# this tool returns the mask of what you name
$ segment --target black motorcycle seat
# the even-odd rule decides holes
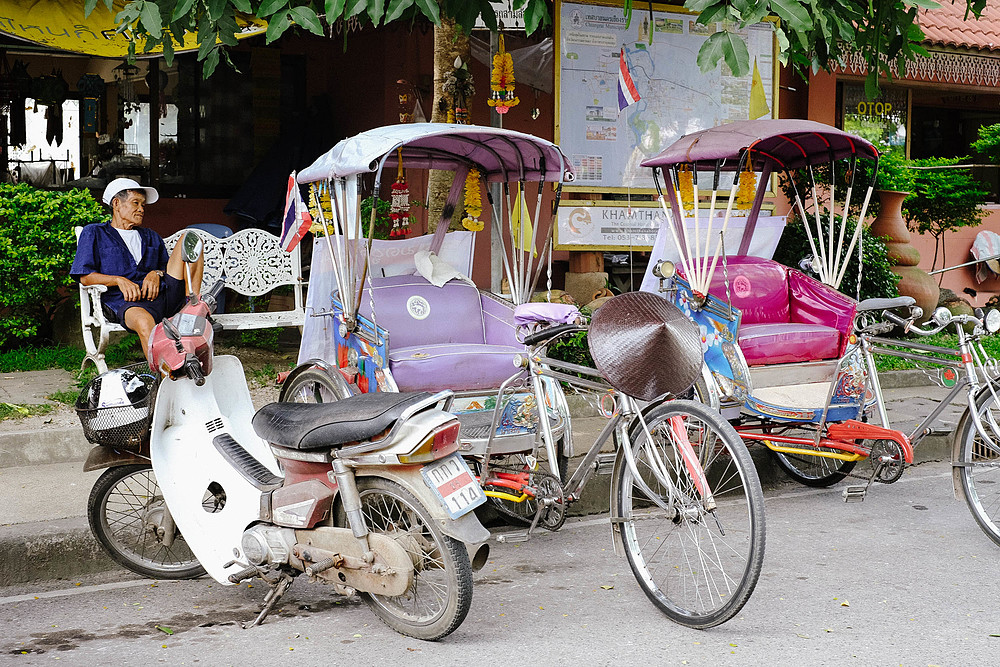
[[[304,451],[333,448],[349,443],[367,440],[383,432],[393,424],[408,407],[430,396],[427,392],[363,394],[329,403],[314,404],[281,402],[264,405],[255,415],[252,422],[256,434],[274,445]]]

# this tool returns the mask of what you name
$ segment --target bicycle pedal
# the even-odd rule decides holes
[[[854,502],[863,502],[867,493],[867,486],[855,485],[857,486],[848,486],[843,489],[842,494],[845,503]]]
[[[599,454],[594,464],[595,468],[595,474],[602,475],[612,474],[616,457],[616,453],[610,453],[606,454]]]
[[[496,538],[497,542],[502,543],[516,543],[527,542],[530,538],[530,533],[527,531],[517,531],[519,532],[502,533],[497,535]]]

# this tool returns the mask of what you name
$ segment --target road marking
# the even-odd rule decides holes
[[[5,597],[0,597],[0,605],[28,601],[62,597],[90,593],[144,586],[155,584],[159,586],[177,582],[168,580],[159,580],[142,579],[132,581],[116,582],[87,586],[78,586],[70,589],[66,589]]]

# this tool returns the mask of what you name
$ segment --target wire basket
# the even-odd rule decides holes
[[[75,405],[86,439],[93,444],[108,446],[116,449],[137,452],[148,442],[158,382],[158,377],[151,373],[145,361],[119,369],[133,371],[143,382],[148,390],[145,397],[130,404],[98,408],[91,408],[88,403],[90,384],[81,391]]]

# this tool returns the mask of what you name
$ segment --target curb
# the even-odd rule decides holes
[[[22,584],[38,580],[65,579],[121,568],[102,549],[92,534],[86,517],[70,518],[4,526],[0,534],[0,585]]]

